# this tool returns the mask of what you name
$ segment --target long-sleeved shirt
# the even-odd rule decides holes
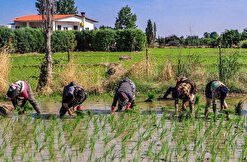
[[[65,103],[67,103],[69,107],[79,105],[86,99],[86,94],[83,89],[79,86],[75,84],[70,83],[70,84],[64,87],[62,102]],[[83,93],[84,93],[82,98],[79,98],[79,99],[74,96],[75,89],[79,89],[83,91]]]
[[[32,91],[30,85],[26,82],[28,81],[23,81],[19,80],[11,85],[8,91],[8,92],[13,91],[17,91],[17,92],[14,97],[13,95],[11,98],[11,101],[14,107],[16,108],[18,105],[18,100],[22,100],[21,108],[22,106],[23,108],[28,100],[30,103],[33,107],[37,113],[40,113],[39,107],[35,99]]]
[[[223,82],[217,81],[213,81],[210,86],[212,94],[212,100],[213,104],[216,104],[216,98],[220,97],[220,91],[219,93],[220,89],[218,88],[223,86],[226,87],[225,84],[221,83]]]
[[[134,82],[127,78],[121,81],[120,82],[117,88],[116,89],[113,101],[112,106],[116,106],[119,96],[120,91],[121,92],[124,92],[127,96],[129,100],[129,102],[132,102],[134,99],[136,92],[136,87],[134,83]]]

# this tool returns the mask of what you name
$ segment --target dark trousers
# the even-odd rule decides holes
[[[62,105],[62,106],[59,112],[60,117],[64,116],[68,110]]]
[[[173,93],[176,88],[174,87],[169,87],[165,93],[163,97],[164,99],[167,98],[168,95],[172,93],[173,95]]]

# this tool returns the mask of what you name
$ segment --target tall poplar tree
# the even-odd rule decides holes
[[[147,23],[147,26],[145,31],[146,31],[147,42],[149,46],[150,45],[153,44],[154,38],[153,26],[151,20],[149,19]]]

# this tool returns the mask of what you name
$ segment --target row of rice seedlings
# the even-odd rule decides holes
[[[50,160],[54,160],[57,155],[54,145],[55,137],[54,133],[58,131],[57,135],[58,149],[63,159],[74,160],[80,156],[83,156],[87,143],[90,153],[86,160],[96,161],[104,160],[106,161],[118,159],[124,161],[131,157],[135,160],[137,159],[141,160],[143,155],[151,160],[163,160],[168,161],[173,159],[189,161],[191,159],[190,154],[194,155],[196,160],[205,160],[207,151],[210,151],[211,160],[229,161],[230,157],[236,150],[236,141],[239,136],[243,135],[243,129],[238,130],[234,128],[243,127],[244,123],[239,117],[229,122],[225,122],[223,116],[219,121],[215,122],[211,119],[208,123],[203,120],[194,121],[193,119],[185,119],[179,122],[175,119],[170,121],[172,125],[166,125],[168,120],[164,114],[159,118],[156,114],[147,115],[143,114],[122,113],[114,117],[101,115],[62,121],[62,127],[59,129],[57,120],[53,120],[48,124],[42,121],[34,122],[28,120],[20,119],[14,122],[21,122],[16,125],[10,122],[8,127],[5,126],[2,130],[2,140],[6,139],[8,132],[18,132],[22,129],[29,128],[32,124],[32,139],[35,150],[29,149],[32,148],[29,136],[20,143],[13,146],[11,154],[13,161],[15,156],[19,156],[17,149],[23,147],[26,153],[26,159],[30,158],[34,159],[35,155],[33,151],[42,150],[42,142],[43,148],[48,148]],[[95,153],[97,143],[103,147],[104,151],[100,157]],[[242,160],[246,154],[246,146],[242,145]],[[44,140],[40,139],[36,136],[41,133],[40,127],[44,133]],[[119,153],[117,145],[118,143],[118,138],[121,138],[121,150]],[[11,143],[3,142],[0,148],[0,153],[2,148]],[[68,139],[67,144],[62,140],[63,136]],[[76,155],[72,153],[73,147],[76,152]],[[10,141],[14,142],[15,138],[11,137]],[[132,147],[127,143],[131,140]],[[114,129],[110,131],[111,127]],[[134,154],[136,156],[129,156]],[[189,146],[192,146],[191,150]]]

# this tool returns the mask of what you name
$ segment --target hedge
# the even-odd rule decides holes
[[[0,48],[4,47],[5,46],[12,47],[14,49],[15,40],[15,36],[13,30],[10,29],[6,27],[0,27]]]
[[[22,29],[14,30],[15,38],[15,52],[20,53],[40,52],[44,51],[44,38],[42,33],[40,29],[24,28],[20,28]]]
[[[115,43],[116,32],[114,30],[110,29],[103,29],[96,31],[96,33],[93,39],[93,49],[96,51],[109,51],[110,47]]]
[[[76,31],[75,33],[77,42],[76,49],[76,50],[81,51],[92,51],[93,49],[92,45],[93,43],[93,39],[95,35],[95,34],[94,30],[88,31],[90,30],[84,30],[82,31]]]
[[[52,41],[51,39],[52,43],[51,42],[52,46],[52,51],[55,52],[64,52],[68,51],[69,48],[72,52],[75,48],[76,44],[75,34],[74,31],[55,31],[54,33],[53,31],[52,37]]]
[[[54,31],[52,35],[52,52],[65,52],[69,49],[73,51],[120,51],[138,51],[143,50],[146,44],[146,38],[145,33],[138,29],[115,30],[109,29],[99,29],[101,30],[85,31]],[[44,39],[44,35],[41,29],[25,28],[18,29],[14,30],[4,27],[0,27],[0,48],[4,46],[8,46],[13,48],[12,52],[21,53],[25,53],[36,52],[43,53],[45,46]]]

